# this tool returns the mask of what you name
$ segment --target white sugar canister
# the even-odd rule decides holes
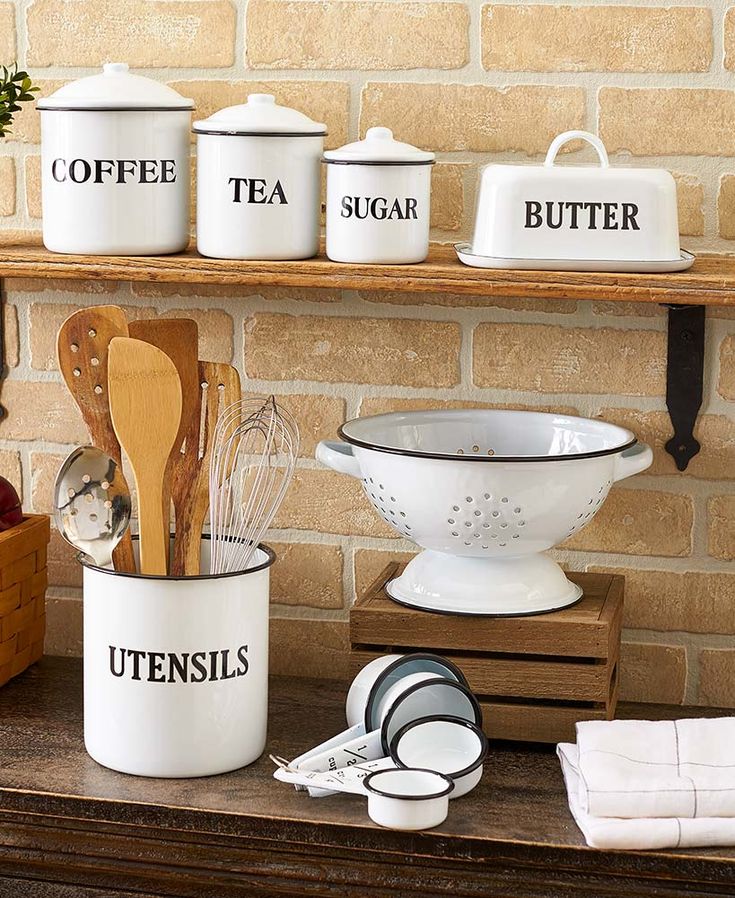
[[[294,109],[276,104],[274,95],[252,93],[244,104],[228,107],[193,125],[197,138],[197,248],[202,255],[218,258],[252,260],[287,260],[308,258],[318,253],[320,214],[320,163],[326,127]]]
[[[41,111],[43,236],[45,246],[54,252],[108,255],[145,255],[173,253],[183,250],[189,242],[190,214],[190,124],[193,102],[162,83],[131,73],[125,63],[105,64],[103,73],[71,82],[37,103]]]
[[[434,154],[395,140],[390,128],[374,127],[368,130],[365,139],[324,154],[324,162],[328,164],[327,187],[327,256],[334,261],[343,262],[396,264],[421,262],[427,257],[429,244],[431,167],[434,163]]]

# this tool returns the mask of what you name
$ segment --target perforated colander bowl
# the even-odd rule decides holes
[[[575,602],[582,594],[555,563],[541,553],[576,533],[596,515],[614,482],[646,469],[652,461],[652,451],[628,430],[602,421],[526,411],[473,409],[397,413],[354,419],[339,429],[345,442],[321,442],[316,457],[329,467],[360,479],[367,496],[383,520],[424,549],[387,588],[396,601],[430,610],[470,614],[524,614],[552,610]]]

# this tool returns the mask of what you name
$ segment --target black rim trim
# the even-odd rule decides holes
[[[357,160],[341,160],[324,158],[321,160],[324,164],[343,165],[383,166],[415,166],[432,165],[436,164],[436,160],[409,161]]]
[[[474,722],[478,727],[482,727],[482,710],[476,697],[468,687],[461,683],[452,681],[438,676],[415,684],[406,689],[397,699],[387,712],[381,726],[381,744],[385,754],[389,755],[389,741],[387,737],[391,722],[396,711],[408,697],[418,690],[440,683],[444,684],[450,688],[456,689],[468,698],[475,714]]]
[[[451,778],[436,771],[432,771],[425,768],[399,768],[404,771],[415,771],[424,773],[428,773],[441,778],[447,782],[447,787],[441,791],[424,795],[404,795],[388,792],[371,785],[371,780],[376,777],[392,772],[388,770],[382,770],[374,771],[366,776],[362,781],[363,786],[372,793],[383,797],[408,801],[419,801],[430,800],[442,797],[451,793],[455,788],[454,783]]]
[[[447,659],[434,653],[410,653],[402,656],[394,661],[385,668],[376,679],[368,695],[365,711],[364,720],[367,733],[380,727],[378,722],[374,727],[372,717],[375,704],[382,697],[379,693],[380,688],[391,674],[409,660],[428,660],[436,662],[443,666],[455,676],[457,681],[469,688],[469,685],[464,674],[459,667]]]
[[[407,723],[396,732],[390,743],[390,757],[403,769],[409,769],[409,765],[403,762],[398,753],[398,744],[405,733],[416,727],[429,722],[449,722],[455,725],[461,725],[470,730],[478,737],[480,744],[480,754],[474,763],[456,773],[444,774],[454,781],[473,772],[483,765],[488,753],[489,745],[487,737],[483,731],[475,724],[462,718],[454,717],[450,715],[432,715],[421,719]]]
[[[51,107],[42,105],[40,103],[36,105],[40,111],[61,112],[108,112],[112,111],[117,112],[182,112],[186,111],[190,112],[195,110],[194,105],[188,106],[174,107],[170,106],[162,107],[151,106],[131,107],[109,106],[91,107],[71,106],[59,107],[55,106]]]
[[[276,554],[273,549],[264,543],[260,543],[257,548],[265,552],[267,557],[265,561],[255,567],[249,568],[245,571],[198,575],[182,576],[160,575],[147,575],[134,572],[120,572],[101,567],[88,561],[89,557],[80,551],[76,557],[79,563],[84,567],[97,572],[117,577],[141,580],[154,580],[182,582],[207,581],[237,577],[258,572],[270,567],[276,561]],[[202,539],[211,540],[210,534],[202,534]],[[140,536],[134,535],[132,540],[138,540]]]
[[[192,132],[196,134],[202,134],[218,136],[270,137],[285,137],[289,138],[312,137],[322,137],[327,136],[328,131],[310,132],[259,132],[228,130],[224,130],[202,129],[193,127]]]

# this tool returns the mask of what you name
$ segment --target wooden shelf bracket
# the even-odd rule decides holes
[[[704,351],[705,339],[705,306],[693,305],[668,305],[668,337],[666,391],[666,403],[673,428],[673,435],[665,445],[666,450],[673,458],[679,471],[685,471],[691,459],[699,452],[701,447],[693,433],[703,396]]]

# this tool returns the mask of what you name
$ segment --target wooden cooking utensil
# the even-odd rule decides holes
[[[163,482],[169,457],[179,429],[182,405],[181,386],[175,365],[167,355],[156,347],[142,341],[124,337],[115,337],[109,342],[108,379],[111,416],[116,435],[130,462],[137,488],[140,543],[140,569],[142,574],[167,575],[168,542],[164,533],[162,496]]]
[[[176,539],[180,540],[178,524],[184,518],[183,499],[191,489],[193,472],[186,463],[188,457],[183,454],[182,448],[186,436],[191,430],[193,442],[198,448],[199,436],[199,423],[201,411],[201,389],[198,367],[198,325],[193,319],[167,319],[132,320],[129,325],[129,337],[144,341],[157,347],[168,355],[175,365],[181,383],[182,401],[181,421],[169,459],[163,486],[163,506],[164,536],[168,540],[170,527],[170,505],[173,498],[177,527]],[[175,471],[179,473],[179,488],[174,492],[172,488]]]
[[[239,373],[233,366],[223,363],[199,362],[199,374],[202,392],[201,405],[201,421],[186,436],[183,462],[174,472],[172,492],[175,504],[178,495],[182,510],[180,518],[177,505],[177,522],[172,573],[179,575],[195,575],[200,573],[201,535],[209,504],[209,465],[216,422],[222,409],[240,399],[241,391]]]
[[[113,428],[108,397],[108,349],[111,338],[128,336],[128,323],[124,312],[116,306],[96,306],[77,311],[64,321],[58,333],[57,350],[60,369],[66,384],[80,410],[93,444],[109,456],[121,467],[121,449]],[[130,531],[128,529],[113,553],[114,568],[119,571],[136,572]]]

